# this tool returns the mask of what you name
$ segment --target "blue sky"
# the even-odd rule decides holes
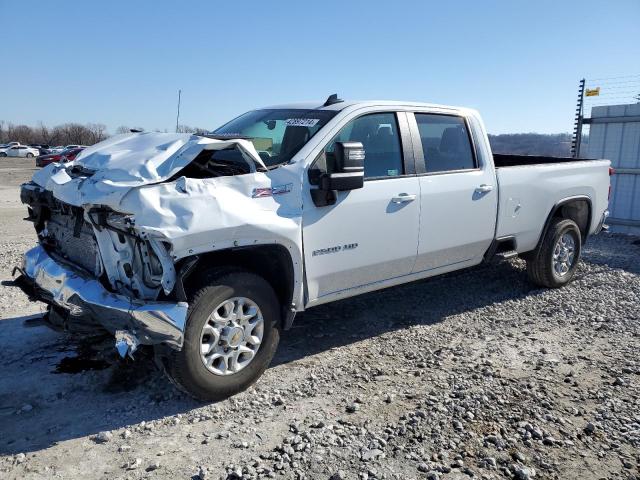
[[[53,125],[70,121],[105,123],[112,132],[119,125],[174,129],[177,89],[183,92],[181,123],[212,129],[240,113],[256,107],[292,101],[323,99],[333,92],[350,99],[401,99],[467,106],[479,109],[490,133],[525,132],[566,132],[572,129],[578,79],[640,74],[640,0],[422,1],[240,1],[64,1],[0,0],[0,50],[5,69],[0,75],[0,120],[17,123]]]

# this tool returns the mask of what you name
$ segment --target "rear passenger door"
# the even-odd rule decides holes
[[[469,123],[463,116],[417,112],[409,117],[412,138],[420,140],[413,142],[416,156],[416,169],[419,176],[421,197],[419,245],[414,272],[421,272],[467,262],[479,263],[494,237],[497,212],[497,183],[492,162],[477,153]]]
[[[415,174],[407,118],[404,112],[378,112],[361,115],[347,122],[326,145],[309,170],[310,184],[317,184],[313,179],[324,173],[331,172],[332,154],[336,142],[353,141],[362,142],[365,152],[365,179],[363,188],[338,193],[335,205],[316,206],[307,195],[303,212],[303,238],[308,304],[320,303],[355,294],[382,281],[409,274],[413,267],[417,251],[420,202],[419,197],[419,181]]]

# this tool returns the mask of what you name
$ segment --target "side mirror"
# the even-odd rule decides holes
[[[320,185],[323,190],[333,190],[344,191],[358,189],[364,187],[364,167],[365,153],[364,148],[361,142],[336,142],[334,149],[334,172],[323,176]]]
[[[318,189],[310,190],[315,206],[324,206],[334,204],[337,198],[336,191],[347,191],[362,188],[364,185],[364,167],[365,153],[364,148],[361,142],[336,142],[334,147],[333,158],[334,165],[331,173],[325,173],[320,176]]]

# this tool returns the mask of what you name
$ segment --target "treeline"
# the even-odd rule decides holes
[[[521,134],[511,134],[489,135],[489,139],[493,153],[510,154],[537,155],[560,156],[570,156],[572,137],[569,133],[553,134],[519,133]]]
[[[34,127],[25,125],[15,125],[0,120],[0,143],[15,141],[26,144],[67,145],[71,144],[90,145],[97,143],[107,138],[111,135],[104,124],[96,123],[83,124],[72,122],[52,127],[48,127],[41,123]],[[558,156],[566,156],[570,155],[572,137],[569,133],[553,134],[520,133],[512,134],[489,135],[492,150],[496,153],[527,154]],[[203,134],[208,133],[206,129],[184,125],[179,125],[178,132],[183,133]],[[115,131],[116,134],[129,133],[132,128],[136,130],[145,130],[139,127],[119,126]],[[585,138],[583,142],[583,146],[589,139]]]
[[[30,126],[21,124],[17,125],[0,120],[0,144],[16,141],[22,144],[48,145],[52,146],[76,144],[83,145],[93,145],[111,136],[107,129],[106,125],[98,123],[91,123],[83,124],[72,122],[50,127],[40,123],[36,126]],[[184,133],[205,134],[209,130],[180,124],[177,132]],[[128,133],[133,129],[143,131],[141,127],[120,126],[115,130],[114,134]],[[161,132],[157,128],[155,132]]]
[[[6,143],[12,141],[16,141],[27,145],[31,144],[56,146],[61,145],[77,144],[82,145],[90,145],[102,141],[110,136],[104,124],[92,123],[83,124],[77,123],[67,123],[53,127],[49,127],[41,123],[34,127],[25,125],[17,125],[0,121],[0,143]]]

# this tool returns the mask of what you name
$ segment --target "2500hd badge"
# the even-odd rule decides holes
[[[316,256],[328,254],[335,253],[345,250],[352,250],[358,247],[358,243],[349,243],[351,244],[346,244],[342,246],[337,246],[320,249],[316,250],[312,252],[312,256]]]

